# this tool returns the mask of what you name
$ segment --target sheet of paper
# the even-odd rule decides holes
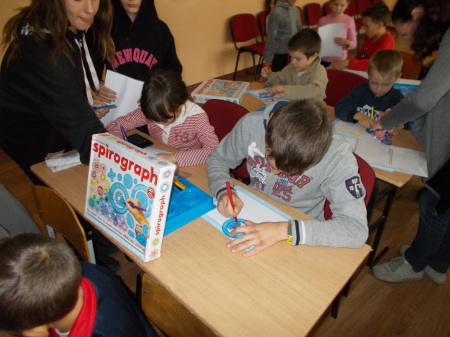
[[[105,81],[105,86],[113,90],[117,93],[117,98],[115,103],[117,108],[110,109],[109,113],[99,120],[106,126],[112,121],[119,117],[123,116],[138,108],[138,101],[141,96],[142,87],[144,82],[136,80],[116,72],[107,70]]]
[[[323,26],[319,27],[318,32],[321,38],[322,42],[321,46],[321,50],[319,54],[320,57],[340,57],[342,53],[342,46],[337,45],[334,41],[334,38],[343,36],[344,23],[333,23]]]
[[[268,87],[266,88],[256,89],[252,90],[248,90],[249,93],[261,101],[265,104],[269,105],[273,105],[279,101],[280,100],[284,100],[284,93],[280,93],[270,94],[270,91],[272,87]]]
[[[56,172],[70,168],[75,166],[81,164],[80,160],[80,156],[78,152],[72,152],[67,154],[56,157],[50,158],[45,160],[47,165],[52,171],[52,172]]]
[[[256,196],[249,191],[244,189],[236,185],[235,190],[239,197],[244,202],[244,206],[237,218],[240,218],[250,220],[257,223],[267,222],[285,221],[292,218],[288,216],[288,215]],[[222,233],[222,226],[225,221],[229,220],[229,218],[222,216],[216,208],[202,216]]]
[[[389,171],[395,171],[402,172],[424,177],[428,177],[426,156],[424,152],[417,151],[383,144],[380,142],[375,142],[350,138],[344,138],[352,147],[354,152],[366,161],[372,166]]]
[[[346,122],[336,119],[333,125],[333,131],[338,134],[344,137],[348,137],[358,139],[363,139],[369,141],[375,141],[380,142],[376,139],[357,123],[352,123]]]

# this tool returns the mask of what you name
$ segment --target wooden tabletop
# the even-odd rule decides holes
[[[366,258],[370,251],[370,247],[366,245],[360,249],[300,246],[295,247],[280,242],[250,258],[244,258],[239,254],[231,254],[225,246],[230,239],[226,237],[203,218],[198,218],[165,237],[162,246],[162,257],[145,263],[117,241],[111,238],[113,242],[127,254],[149,275],[163,286],[166,292],[180,303],[218,336],[302,336],[307,334],[322,315],[347,282]],[[88,166],[82,165],[54,173],[42,162],[31,167],[32,171],[43,181],[62,195],[80,214],[84,214],[88,170]],[[208,193],[206,165],[181,168],[182,172],[190,174],[189,180]],[[291,216],[300,219],[308,219],[308,216],[288,206],[279,204],[251,188],[252,192]],[[109,234],[93,223],[109,238]],[[168,149],[163,145],[156,146],[162,149]],[[177,325],[176,321],[170,323]]]
[[[373,168],[377,178],[389,183],[397,187],[401,187],[407,183],[413,176],[412,174],[394,171],[388,171],[377,168]],[[418,142],[411,132],[406,130],[401,130],[399,134],[392,138],[393,143],[392,145],[418,151],[424,151],[423,147]],[[251,94],[247,94],[241,104],[245,108],[250,111],[256,111],[266,106],[263,102],[259,100]],[[336,119],[333,107],[327,105],[325,107],[332,121]],[[257,82],[252,82],[250,85],[250,89],[259,89],[264,87],[264,84]]]

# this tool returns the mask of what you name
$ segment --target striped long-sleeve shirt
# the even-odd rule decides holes
[[[199,165],[205,163],[208,156],[214,149],[218,145],[219,141],[209,121],[207,114],[196,104],[188,100],[183,108],[179,117],[172,123],[168,125],[159,124],[147,119],[140,109],[136,109],[125,116],[118,118],[107,125],[106,129],[111,133],[122,138],[120,128],[120,124],[127,131],[143,125],[147,125],[149,133],[155,139],[165,144],[178,150],[175,154],[178,167]]]

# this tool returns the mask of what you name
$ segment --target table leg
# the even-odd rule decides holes
[[[375,203],[381,200],[386,196],[386,201],[383,210],[382,215],[372,223],[369,227],[369,234],[376,230],[376,234],[372,246],[372,251],[369,255],[367,265],[370,267],[372,267],[378,263],[378,262],[385,254],[388,251],[389,247],[386,247],[377,255],[378,246],[382,235],[384,230],[385,225],[392,203],[394,197],[396,192],[396,186],[390,184],[382,191],[376,195]]]

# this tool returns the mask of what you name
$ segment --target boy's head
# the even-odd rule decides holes
[[[24,331],[56,321],[66,315],[76,304],[82,273],[80,264],[76,257],[69,247],[51,238],[38,234],[27,233],[3,238],[0,242],[0,330],[15,334],[20,334]]]
[[[265,137],[266,145],[266,156],[270,163],[275,174],[283,173],[290,174],[300,174],[310,167],[320,162],[327,150],[332,140],[332,131],[331,122],[327,113],[320,103],[310,100],[299,100],[290,102],[280,108],[272,114],[268,124]]]
[[[320,52],[321,44],[321,39],[318,33],[314,30],[306,28],[308,29],[303,29],[291,38],[288,43],[288,48],[289,54],[291,58],[291,62],[297,72],[305,71],[315,60]]]
[[[391,50],[379,50],[370,57],[368,72],[369,84],[371,90],[378,98],[388,93],[392,89],[394,82],[396,82],[401,75],[403,60],[401,55],[397,51]]]
[[[384,34],[386,27],[389,23],[390,15],[390,11],[388,7],[382,2],[378,2],[368,7],[363,11],[362,15],[365,32],[368,38],[371,38],[380,34]]]
[[[181,76],[179,73],[172,71],[161,71],[163,70],[154,72],[146,81],[143,86],[141,98],[141,109],[146,118],[152,121],[168,125],[171,123],[178,117],[182,107],[185,104],[189,97],[186,85],[182,80]]]

